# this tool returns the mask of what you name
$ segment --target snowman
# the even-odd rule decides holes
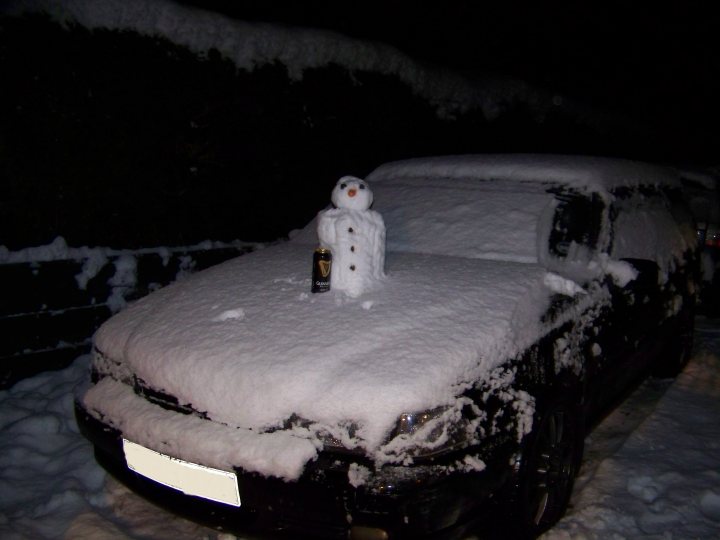
[[[381,215],[370,208],[374,195],[365,181],[351,176],[344,176],[337,183],[333,190],[331,197],[334,208],[319,212],[318,218],[318,236],[322,247],[330,249],[333,257],[331,279],[331,289],[343,291],[351,297],[356,297],[368,290],[384,276],[385,240],[385,226]]]

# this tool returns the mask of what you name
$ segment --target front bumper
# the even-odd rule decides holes
[[[294,537],[333,538],[355,538],[370,531],[368,538],[384,538],[453,537],[468,526],[474,527],[493,511],[495,496],[508,481],[509,468],[489,467],[481,472],[448,472],[447,467],[440,465],[385,467],[375,472],[366,484],[354,488],[350,483],[348,473],[351,464],[358,461],[356,457],[321,453],[316,460],[308,464],[300,478],[292,483],[235,468],[241,501],[239,508],[187,495],[143,477],[128,468],[123,451],[121,432],[91,415],[79,401],[75,403],[75,414],[81,433],[94,444],[98,461],[118,479],[160,506],[210,526],[236,532],[289,533]]]

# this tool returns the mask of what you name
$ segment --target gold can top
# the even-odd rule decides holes
[[[319,247],[315,249],[315,252],[318,253],[323,254],[330,253],[330,249],[322,247]]]

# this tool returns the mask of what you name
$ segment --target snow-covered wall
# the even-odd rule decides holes
[[[14,251],[0,245],[0,324],[0,389],[24,377],[48,369],[64,367],[78,355],[88,350],[94,330],[111,315],[121,309],[130,301],[183,277],[189,273],[255,249],[257,245],[237,243],[231,245],[208,242],[183,248],[150,248],[142,250],[117,250],[105,248],[71,247],[59,236],[51,244]]]

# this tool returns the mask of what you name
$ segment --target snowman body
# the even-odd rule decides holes
[[[381,214],[368,208],[372,203],[372,193],[365,182],[353,177],[342,177],[333,191],[332,200],[336,208],[320,212],[318,222],[318,235],[321,246],[330,249],[333,257],[331,280],[331,289],[345,292],[355,298],[371,288],[384,277],[385,241],[385,227]]]

